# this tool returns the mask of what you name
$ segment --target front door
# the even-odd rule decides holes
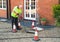
[[[36,20],[36,0],[24,0],[24,19],[32,20]]]

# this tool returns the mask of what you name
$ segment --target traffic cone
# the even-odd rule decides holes
[[[22,28],[20,23],[18,19],[18,28],[21,29]]]
[[[17,32],[15,24],[14,23],[12,32],[15,32],[13,33]]]
[[[32,21],[32,29],[34,29],[34,21]]]
[[[34,41],[39,41],[40,40],[38,36],[38,32],[36,27],[34,38]]]
[[[18,23],[18,27],[21,28],[21,25],[19,21]]]

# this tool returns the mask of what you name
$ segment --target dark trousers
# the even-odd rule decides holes
[[[17,30],[18,28],[18,18],[16,18],[12,17],[12,30],[13,28],[14,23],[16,27]]]

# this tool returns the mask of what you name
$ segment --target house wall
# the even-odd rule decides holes
[[[58,4],[58,0],[36,0],[37,4],[37,13],[38,13],[40,17],[44,17],[47,18],[48,22],[47,24],[52,24],[50,25],[54,24],[54,20],[53,15],[52,7],[54,4]],[[11,2],[10,6],[11,4],[11,12],[12,10],[14,7],[14,6],[22,4],[23,5],[22,10],[25,10],[24,9],[24,0],[10,0]],[[5,17],[6,18],[7,17],[6,12],[6,10],[0,10],[0,17]],[[23,11],[22,15],[23,17],[24,12],[24,11]]]
[[[37,13],[38,13],[40,17],[44,17],[47,18],[48,23],[47,24],[53,25],[54,23],[53,12],[52,7],[54,4],[58,4],[58,0],[36,0],[37,6]],[[22,17],[24,13],[24,0],[17,0],[19,1],[15,0],[11,0],[11,12],[12,10],[14,7],[14,6],[22,4],[23,6],[22,11],[23,9]],[[12,3],[13,3],[13,4],[12,5]]]
[[[56,4],[58,4],[58,0],[37,0],[37,13],[41,16],[39,17],[43,17],[47,18],[48,23],[47,24],[53,25],[54,23],[53,13],[52,6]]]
[[[0,9],[0,17],[5,18],[7,18],[7,15],[6,12],[7,14],[6,10]]]

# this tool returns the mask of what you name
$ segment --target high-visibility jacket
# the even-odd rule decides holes
[[[22,13],[22,10],[17,8],[19,6],[15,6],[11,14],[12,17],[17,18],[19,17],[17,16],[19,15]],[[18,13],[18,15],[17,15],[16,13]]]

